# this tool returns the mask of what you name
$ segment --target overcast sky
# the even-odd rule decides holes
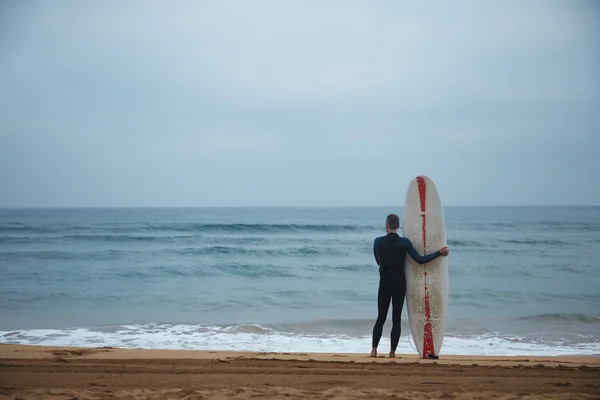
[[[436,181],[445,205],[600,205],[600,3],[595,1],[473,1],[469,2],[331,1],[16,1],[0,1],[0,207],[29,206],[115,206],[402,205],[410,179],[424,173]]]

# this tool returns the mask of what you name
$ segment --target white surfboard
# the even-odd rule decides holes
[[[449,257],[439,257],[429,263],[420,265],[407,255],[405,274],[407,285],[406,302],[412,337],[416,345],[421,358],[427,358],[431,355],[438,356],[443,342],[447,316],[449,285]],[[444,215],[442,205],[438,191],[434,182],[428,176],[418,176],[409,183],[405,203],[403,221],[403,235],[409,239],[421,255],[430,254],[447,245]]]

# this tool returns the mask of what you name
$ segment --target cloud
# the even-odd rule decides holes
[[[572,201],[566,194],[577,186],[583,203],[600,203],[600,189],[570,182],[569,175],[588,181],[600,172],[594,158],[600,148],[597,137],[600,124],[600,40],[597,35],[600,13],[595,3],[542,1],[405,3],[345,1],[168,2],[9,2],[0,16],[0,138],[0,183],[11,182],[0,205],[42,201],[49,190],[37,175],[44,171],[70,195],[53,194],[47,204],[84,203],[136,204],[156,196],[157,203],[205,204],[201,196],[190,192],[185,182],[197,181],[216,190],[221,182],[245,178],[229,194],[243,204],[272,202],[255,194],[277,185],[285,193],[269,197],[285,204],[379,204],[386,200],[373,193],[393,180],[408,182],[418,172],[437,176],[450,187],[461,187],[451,199],[459,205],[472,201],[468,182],[477,178],[486,188],[478,201],[494,203],[497,197],[484,194],[502,190],[504,203]],[[113,188],[110,199],[105,195],[73,197],[86,176]],[[525,169],[541,176],[526,200],[517,181]],[[142,185],[144,197],[128,192],[119,197],[119,188]],[[549,197],[541,181],[552,178],[560,182]],[[152,175],[166,177],[155,188],[150,182]],[[173,189],[173,197],[165,198],[161,184]]]
[[[93,2],[65,8],[46,6],[32,16],[31,24],[54,41],[36,51],[35,56],[70,75],[83,71],[88,78],[115,79],[114,85],[127,85],[123,78],[151,87],[171,85],[189,90],[204,91],[217,98],[249,106],[364,107],[389,107],[393,109],[452,104],[457,97],[507,102],[560,96],[566,91],[574,95],[597,95],[590,90],[546,81],[542,75],[555,72],[550,64],[539,74],[539,57],[553,57],[558,49],[565,52],[579,41],[590,41],[590,27],[578,21],[579,15],[570,16],[563,2],[550,7],[540,3],[502,3],[478,2],[413,6],[400,6],[393,2],[259,2],[230,4],[209,2],[148,3],[132,2]],[[526,91],[528,83],[537,89],[535,95]]]

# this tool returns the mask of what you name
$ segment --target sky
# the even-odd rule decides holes
[[[124,1],[0,0],[0,207],[259,206],[360,206],[403,205],[408,185],[416,175],[429,175],[436,183],[444,205],[600,205],[600,3],[593,0],[491,1],[262,1]]]

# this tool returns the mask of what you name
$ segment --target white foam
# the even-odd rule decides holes
[[[318,335],[278,332],[271,328],[258,325],[230,326],[224,327],[197,325],[130,325],[96,330],[81,328],[60,330],[44,329],[35,329],[23,331],[0,331],[0,343],[29,344],[52,346],[100,347],[107,346],[124,348],[251,351],[300,352],[368,353],[372,344],[370,336],[354,337],[346,335]],[[581,343],[570,343],[542,341],[536,342],[519,337],[508,337],[489,334],[476,336],[446,337],[440,355],[481,355],[518,356],[600,355],[600,341],[592,338],[584,338]],[[416,352],[408,337],[404,335],[401,339],[397,353],[416,354]],[[390,339],[384,336],[380,343],[380,349],[387,351]]]

